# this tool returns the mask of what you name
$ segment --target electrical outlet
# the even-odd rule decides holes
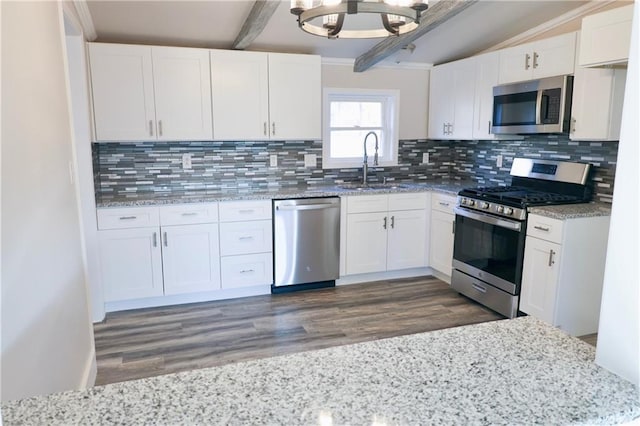
[[[272,154],[271,156],[270,154],[270,167],[277,167],[278,163],[278,158],[276,154]]]
[[[496,166],[500,168],[503,166],[503,155],[497,155],[496,160]]]
[[[184,153],[182,156],[182,168],[186,170],[187,169],[192,169],[192,154],[190,153]]]
[[[422,162],[424,164],[428,164],[429,162],[429,153],[423,153]]]
[[[317,163],[317,158],[316,154],[305,154],[304,158],[305,166],[306,167],[312,168],[316,167]]]

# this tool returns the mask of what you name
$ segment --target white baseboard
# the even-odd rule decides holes
[[[95,348],[92,341],[92,347],[87,359],[82,379],[80,384],[79,389],[82,390],[93,387],[95,383],[97,375],[97,364]]]
[[[429,266],[424,268],[416,268],[397,271],[393,271],[374,273],[352,275],[346,276],[336,280],[336,285],[338,286],[354,284],[374,281],[395,279],[408,278],[433,275],[433,270]]]
[[[445,282],[450,285],[451,283],[451,276],[443,273],[434,269],[433,271],[432,269],[432,275],[437,278]]]

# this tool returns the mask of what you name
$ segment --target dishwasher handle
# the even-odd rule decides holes
[[[318,210],[338,208],[341,207],[337,204],[304,204],[302,205],[277,205],[276,210],[290,211],[311,210]]]

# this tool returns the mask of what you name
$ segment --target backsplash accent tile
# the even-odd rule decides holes
[[[618,142],[577,142],[569,140],[567,136],[549,135],[526,136],[524,140],[510,141],[457,141],[451,144],[451,148],[455,151],[455,163],[452,168],[451,172],[456,178],[476,181],[480,186],[507,185],[511,179],[509,173],[514,157],[521,157],[568,161],[590,162],[594,167],[594,200],[608,202],[612,201],[618,146]],[[503,164],[501,168],[496,167],[496,159],[498,155],[503,155]]]
[[[360,181],[362,168],[322,169],[322,141],[248,141],[244,142],[107,143],[93,144],[94,173],[96,196],[152,192],[156,193],[247,188],[288,187],[310,185],[329,185],[337,183]],[[472,180],[481,185],[497,185],[510,183],[509,171],[513,157],[525,157],[590,162],[595,165],[596,200],[611,202],[618,142],[572,142],[565,137],[551,136],[535,136],[519,141],[454,141],[402,140],[399,144],[399,166],[370,168],[370,182],[381,181],[384,177],[401,181],[426,181],[439,183],[454,180]],[[305,168],[304,154],[316,154],[317,168]],[[182,156],[185,152],[192,154],[192,169],[182,170]],[[278,155],[278,167],[269,168],[269,157],[272,153]],[[504,156],[503,167],[496,168],[496,155]],[[429,153],[430,164],[422,164],[423,153]]]

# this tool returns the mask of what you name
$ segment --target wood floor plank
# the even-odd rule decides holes
[[[110,313],[103,322],[94,326],[98,367],[97,385],[268,357],[318,349],[501,319],[502,316],[456,293],[445,283],[433,277],[413,278],[373,282],[289,294],[257,296],[245,298]]]

